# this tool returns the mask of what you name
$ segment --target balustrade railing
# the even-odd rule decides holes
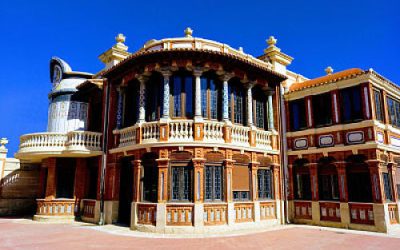
[[[320,207],[320,216],[321,220],[332,221],[341,221],[340,204],[339,202],[321,202],[319,203]]]
[[[388,210],[390,222],[392,224],[396,224],[398,223],[397,214],[397,209],[398,209],[396,204],[388,204]]]
[[[256,138],[256,147],[263,148],[270,147],[271,145],[271,134],[273,134],[269,131],[260,130],[256,130],[255,134]]]
[[[312,207],[311,202],[305,201],[296,201],[294,202],[295,212],[295,218],[298,219],[312,219]]]
[[[95,208],[96,200],[83,199],[83,211],[82,216],[85,217],[90,218],[94,218],[95,216]]]
[[[132,126],[132,127],[123,128],[123,129],[115,131],[115,134],[119,134],[119,147],[124,147],[136,144],[136,126]]]
[[[274,219],[276,218],[276,213],[275,202],[260,202],[260,218],[261,220]]]
[[[232,125],[232,132],[231,136],[232,140],[232,143],[243,146],[249,146],[249,134],[250,128],[248,127],[234,125],[233,127]]]
[[[159,140],[159,126],[158,122],[147,122],[149,123],[144,123],[142,126],[142,141],[143,143],[156,142]]]
[[[245,222],[249,222],[254,221],[254,204],[252,203],[236,203],[234,204],[235,216],[235,222],[238,223]]]
[[[138,224],[145,224],[152,225],[156,225],[156,219],[157,205],[155,204],[139,204],[137,205],[138,219]]]
[[[193,121],[189,120],[176,120],[169,122],[169,141],[189,141],[193,140]]]
[[[204,207],[204,215],[203,213],[204,219],[204,225],[217,225],[226,224],[227,222],[227,205],[222,204],[211,205],[205,204]]]
[[[59,199],[51,200],[37,199],[37,210],[36,214],[38,215],[55,216],[73,216],[74,214],[75,203],[75,199]]]
[[[208,122],[204,122],[204,141],[210,142],[223,143],[224,141],[223,133],[224,123],[218,122],[206,121]]]
[[[101,133],[86,131],[72,131],[68,133],[67,134],[67,144],[66,142],[67,149],[74,150],[72,149],[76,149],[97,150],[101,150],[101,138],[102,134]]]
[[[371,204],[350,203],[349,205],[350,213],[351,223],[361,224],[365,224],[374,225],[374,218],[373,205]]]
[[[20,143],[19,150],[22,152],[27,150],[31,148],[43,148],[43,149],[51,147],[52,148],[61,148],[65,147],[65,143],[67,142],[67,135],[63,133],[36,133],[32,134],[27,134],[20,137]]]
[[[167,219],[167,225],[182,226],[193,225],[193,206],[187,205],[167,205],[166,209]]]

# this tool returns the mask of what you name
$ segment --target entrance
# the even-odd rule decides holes
[[[127,157],[122,159],[120,171],[120,181],[119,200],[118,223],[124,224],[126,225],[130,225],[131,209],[131,205],[133,194],[133,167],[131,161],[134,159],[131,157]]]

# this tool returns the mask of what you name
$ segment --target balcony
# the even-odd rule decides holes
[[[29,160],[33,162],[40,162],[43,158],[55,156],[71,157],[76,156],[93,156],[101,154],[101,133],[85,131],[72,131],[67,133],[54,133],[48,132],[27,134],[20,137],[20,142],[19,149],[16,155],[17,158],[24,160]]]
[[[261,152],[278,150],[277,143],[278,135],[275,130],[269,131],[258,129],[254,127],[250,127],[235,125],[229,125],[223,122],[211,121],[207,121],[196,123],[192,120],[174,120],[166,122],[148,122],[113,131],[116,137],[117,147],[110,151],[114,153],[132,149],[162,145],[166,143],[170,145],[184,146],[189,145],[198,145],[218,147],[228,146],[232,148],[252,150]]]

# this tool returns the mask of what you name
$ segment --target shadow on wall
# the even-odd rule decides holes
[[[38,195],[39,187],[39,183],[40,165],[24,164],[23,162],[20,167],[11,171],[7,171],[7,167],[5,170],[5,176],[0,181],[0,216],[26,216],[35,214],[36,210],[36,199]]]

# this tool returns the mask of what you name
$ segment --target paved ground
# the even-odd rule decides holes
[[[0,219],[0,249],[98,249],[184,249],[284,249],[290,249],[294,250],[305,249],[353,249],[400,249],[400,238],[389,237],[383,234],[367,233],[354,231],[336,230],[314,227],[300,226],[289,226],[276,228],[272,230],[244,235],[178,239],[174,238],[167,238],[161,235],[148,237],[149,235],[135,233],[124,228],[114,226],[98,227],[83,223],[67,224],[52,224],[40,223],[25,219]]]

